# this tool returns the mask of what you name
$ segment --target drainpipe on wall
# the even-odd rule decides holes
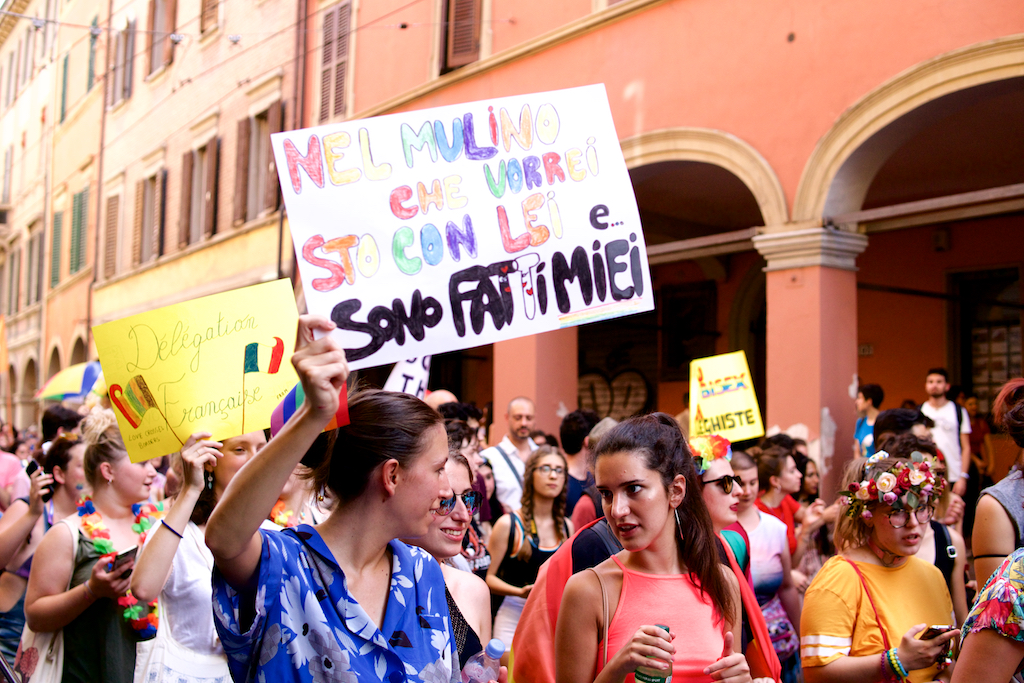
[[[101,221],[103,214],[103,186],[105,133],[109,90],[111,86],[110,61],[110,54],[112,34],[113,0],[108,0],[107,35],[107,44],[104,56],[107,67],[104,72],[104,85],[101,106],[101,115],[97,165],[97,195],[95,220],[93,273],[90,282],[87,301],[87,320],[86,352],[88,356],[92,343],[92,313],[93,293],[100,269],[99,254],[101,227]]]
[[[304,111],[306,84],[306,40],[307,0],[298,0],[297,5],[298,15],[296,25],[296,43],[295,48],[296,54],[293,90],[293,119],[291,129],[295,130],[301,127],[304,121]],[[277,276],[279,280],[283,275],[283,240],[284,217],[286,212],[282,196],[280,200],[280,208],[278,232],[277,267]],[[293,288],[297,277],[297,268],[292,267],[292,280]]]

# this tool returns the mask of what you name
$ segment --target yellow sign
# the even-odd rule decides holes
[[[208,430],[218,440],[269,427],[273,409],[299,380],[290,363],[297,325],[297,314],[290,281],[286,279],[222,293],[132,316],[94,327],[93,332],[111,403],[132,462],[139,462],[178,451],[191,433]]]
[[[764,430],[759,408],[744,351],[730,353],[693,360],[690,365],[690,436],[714,434],[721,435],[732,442],[764,436]]]

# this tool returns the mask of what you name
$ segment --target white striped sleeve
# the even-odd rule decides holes
[[[850,654],[853,639],[824,635],[806,635],[801,638],[801,658],[818,658],[823,664],[833,660],[840,655],[845,656]]]

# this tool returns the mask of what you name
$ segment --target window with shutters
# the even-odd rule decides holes
[[[27,305],[35,304],[41,300],[42,290],[42,273],[45,266],[43,243],[43,232],[38,223],[29,228],[31,236],[29,242],[26,283]]]
[[[117,265],[118,225],[119,219],[120,195],[112,195],[107,198],[106,207],[104,233],[104,249],[103,272],[104,278],[110,278],[116,275]]]
[[[444,62],[441,66],[441,74],[478,60],[480,56],[481,12],[481,0],[446,0],[447,9],[443,37],[445,48],[442,52]]]
[[[140,190],[137,194],[137,208],[133,243],[136,263],[145,263],[156,259],[164,254],[164,232],[166,181],[167,175],[166,170],[162,170],[140,182]]]
[[[32,77],[35,63],[34,56],[34,42],[35,32],[33,27],[27,27],[25,35],[25,49],[23,61],[22,87],[27,86]]]
[[[149,12],[147,40],[148,44],[147,49],[149,64],[147,74],[150,75],[173,62],[174,42],[170,39],[176,28],[176,0],[149,0]]]
[[[183,159],[182,182],[182,202],[181,213],[182,227],[179,237],[179,248],[184,248],[214,234],[216,230],[216,218],[219,140],[216,137],[201,147],[186,154]]]
[[[69,273],[73,275],[81,270],[85,266],[86,243],[88,195],[88,187],[73,196],[72,221],[70,243]]]
[[[53,220],[51,243],[50,286],[51,290],[55,288],[59,285],[61,274],[61,252],[63,223],[64,211],[54,213]]]
[[[21,249],[15,245],[11,247],[8,263],[8,294],[7,311],[8,315],[13,315],[20,311],[21,277]]]
[[[98,26],[98,17],[94,17],[91,24],[89,39],[89,47],[87,77],[87,92],[92,90],[95,80],[97,48],[98,39],[100,34]]]
[[[205,33],[216,28],[218,24],[219,0],[201,0],[201,6],[200,29],[201,33]]]
[[[60,98],[60,111],[59,120],[62,124],[66,119],[67,107],[68,76],[69,66],[69,54],[65,54],[63,62],[61,91]]]
[[[107,107],[113,107],[132,96],[134,56],[136,39],[136,20],[125,21],[122,28],[111,35],[113,42],[113,47],[108,56],[108,69],[112,76],[111,86],[107,91]]]
[[[321,51],[321,72],[319,121],[322,123],[333,117],[345,116],[347,112],[347,97],[351,12],[351,2],[344,2],[325,12],[323,20],[323,35]]]
[[[253,220],[266,213],[276,211],[278,207],[279,187],[275,163],[270,144],[270,134],[282,131],[283,111],[282,101],[277,100],[265,111],[253,117],[239,120],[233,224],[238,225]]]
[[[13,145],[9,145],[4,152],[4,160],[2,194],[0,194],[0,202],[5,205],[9,205],[11,200],[12,173],[13,171]]]
[[[16,68],[15,63],[15,55],[13,50],[9,53],[8,60],[8,67],[7,71],[8,75],[7,84],[4,97],[5,106],[10,106],[13,98],[13,92]]]

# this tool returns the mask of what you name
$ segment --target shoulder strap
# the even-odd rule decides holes
[[[523,481],[521,476],[518,471],[514,466],[510,458],[501,447],[500,444],[495,446],[495,448],[501,455],[516,479],[521,488],[523,485]]]
[[[730,567],[737,579],[742,607],[756,647],[749,647],[747,655],[748,662],[752,668],[757,666],[757,673],[763,677],[766,673],[775,681],[781,680],[781,664],[773,647],[769,630],[753,589],[744,571],[740,566],[730,545],[726,542],[723,546]]]
[[[608,659],[608,652],[609,608],[607,592],[604,581],[599,572],[594,568],[588,568],[587,571],[593,572],[599,583],[602,597],[602,668],[607,665]]]
[[[584,493],[590,498],[594,506],[596,518],[599,519],[604,517],[603,506],[600,493],[595,486],[591,486],[584,489]]]
[[[849,563],[856,573],[867,596],[875,615],[878,626],[882,637],[884,648],[887,651],[891,649],[887,635],[869,589],[863,575],[855,563],[847,558],[843,557],[844,560]]]
[[[65,592],[71,589],[71,582],[73,581],[75,564],[75,558],[77,558],[78,546],[80,532],[77,515],[63,519],[58,522],[66,525],[70,532],[71,536],[73,558],[72,561],[72,572],[67,585]]]

